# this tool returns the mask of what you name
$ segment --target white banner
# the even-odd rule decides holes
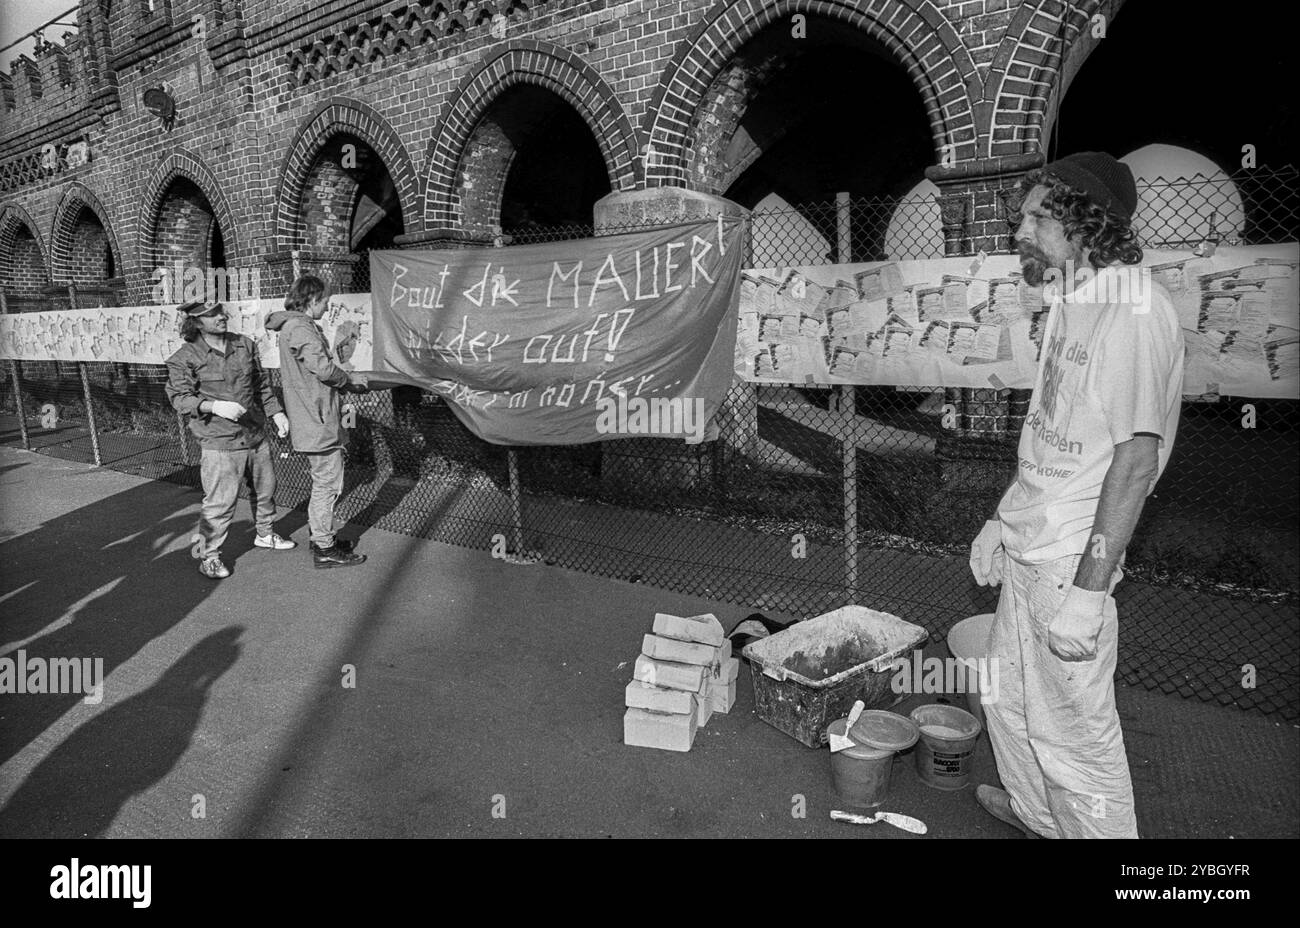
[[[151,305],[13,314],[0,317],[0,358],[37,361],[97,361],[163,364],[181,345],[177,307]],[[332,295],[328,310],[320,323],[341,366],[349,370],[369,370],[372,366],[372,333],[369,293]],[[264,328],[267,315],[283,309],[283,298],[227,303],[230,331],[250,336],[256,343],[264,367],[279,367],[277,336]]]

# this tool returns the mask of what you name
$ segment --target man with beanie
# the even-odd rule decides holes
[[[181,335],[185,344],[167,359],[168,381],[165,390],[171,405],[185,418],[201,446],[200,477],[204,492],[199,530],[194,549],[201,574],[215,580],[231,575],[220,556],[236,507],[240,483],[246,472],[251,471],[257,547],[279,550],[293,549],[296,544],[273,532],[276,482],[270,451],[263,438],[268,415],[275,424],[280,438],[288,435],[289,423],[259,362],[255,344],[246,336],[229,333],[227,316],[221,303],[188,302],[177,308],[182,315]]]
[[[326,313],[329,293],[322,279],[307,274],[295,280],[285,300],[285,310],[268,315],[266,330],[277,332],[282,382],[294,449],[307,458],[312,484],[308,508],[311,552],[314,568],[352,567],[365,561],[365,555],[354,553],[350,544],[336,536],[334,508],[344,484],[343,450],[349,437],[342,423],[341,391],[363,393],[368,388],[358,375],[351,376],[335,362],[323,333],[316,322]]]
[[[999,665],[1000,694],[984,708],[1003,790],[986,784],[977,788],[976,798],[989,813],[1029,834],[1050,837],[1138,837],[1132,786],[1114,694],[1118,625],[1114,591],[1121,579],[1124,555],[1144,505],[1169,459],[1179,419],[1184,363],[1184,340],[1170,297],[1138,266],[1143,258],[1130,226],[1138,195],[1130,169],[1105,153],[1074,154],[1029,173],[1020,185],[1023,199],[1014,238],[1027,284],[1044,285],[1044,302],[1051,302],[1030,409],[1019,441],[1017,476],[971,547],[970,565],[978,584],[1003,585],[987,653]]]

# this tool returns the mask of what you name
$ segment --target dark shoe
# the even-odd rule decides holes
[[[1009,794],[1003,790],[988,784],[977,785],[976,798],[981,807],[990,814],[1002,821],[1020,830],[1030,837],[1041,837],[1020,819],[1012,809]]]
[[[321,548],[312,542],[311,549],[314,568],[321,569],[355,566],[362,563],[366,560],[366,556],[342,549],[337,543],[329,548]]]
[[[230,576],[230,571],[224,564],[219,557],[208,557],[201,560],[199,566],[199,572],[210,579],[223,579]]]
[[[342,538],[336,537],[334,544],[335,547],[345,552],[352,552],[355,546],[353,541],[347,540]]]

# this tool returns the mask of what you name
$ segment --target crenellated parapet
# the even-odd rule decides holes
[[[12,60],[8,74],[0,74],[0,192],[7,192],[88,164],[91,156],[89,141],[91,127],[120,108],[116,75],[109,65],[112,35],[101,4],[87,1],[77,9],[77,31],[64,31],[57,41],[40,31],[33,33],[34,46],[30,55],[19,55]]]
[[[48,123],[73,116],[79,111],[92,107],[101,116],[117,108],[117,80],[108,67],[109,33],[97,3],[87,3],[78,9],[78,31],[64,31],[59,40],[49,40],[38,31],[32,56],[20,55],[10,62],[9,72],[0,82],[0,136],[6,139],[29,130],[39,123]]]

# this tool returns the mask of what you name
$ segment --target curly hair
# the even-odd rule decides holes
[[[284,308],[289,311],[305,312],[310,304],[315,300],[322,297],[326,290],[325,284],[319,277],[312,275],[302,275],[293,282],[284,302]]]
[[[179,326],[179,333],[181,338],[186,342],[193,342],[202,333],[202,326],[198,318],[188,315],[182,315]]]
[[[1060,178],[1041,169],[1029,171],[1022,179],[1019,190],[1021,202],[1035,186],[1041,185],[1049,189],[1042,203],[1057,220],[1062,222],[1067,239],[1080,234],[1084,248],[1091,249],[1091,262],[1096,269],[1118,262],[1128,265],[1140,263],[1143,256],[1142,248],[1135,241],[1136,235],[1131,226],[1131,221],[1105,209],[1092,201],[1087,194],[1071,186]]]

